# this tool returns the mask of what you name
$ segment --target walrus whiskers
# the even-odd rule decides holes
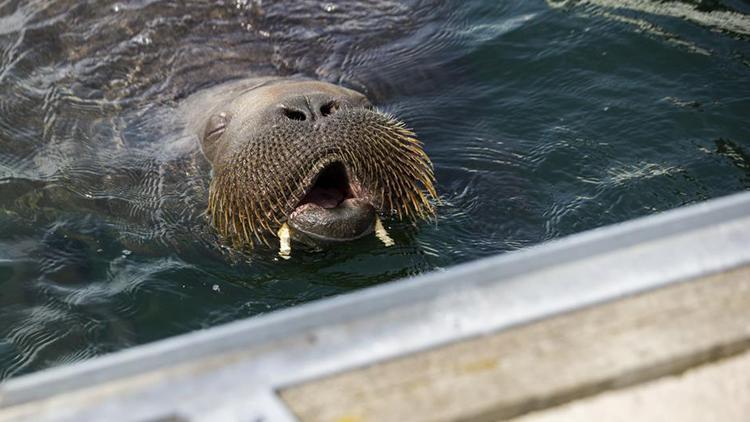
[[[215,170],[215,176],[210,188],[209,210],[213,223],[221,234],[237,243],[252,246],[258,241],[268,244],[269,236],[280,237],[289,233],[289,228],[286,224],[288,216],[300,202],[322,169],[334,162],[341,162],[350,176],[366,194],[379,212],[396,215],[400,219],[414,220],[431,218],[436,213],[432,200],[437,199],[432,164],[422,148],[422,144],[404,123],[387,114],[362,108],[343,108],[325,122],[305,129],[311,133],[300,133],[293,126],[278,124],[272,134],[258,134],[257,138],[249,140],[237,154]],[[387,245],[393,242],[384,230],[379,219],[376,224],[385,235],[379,237]],[[317,142],[307,141],[312,136]]]

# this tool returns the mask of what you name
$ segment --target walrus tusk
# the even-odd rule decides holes
[[[378,239],[383,242],[386,247],[393,246],[395,243],[393,239],[389,236],[381,221],[379,217],[376,216],[375,223],[375,234]]]
[[[291,255],[290,233],[288,225],[285,222],[278,231],[277,234],[279,238],[280,242],[279,255],[284,259],[290,259]]]

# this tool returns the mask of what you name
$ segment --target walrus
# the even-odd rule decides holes
[[[366,96],[354,90],[326,82],[303,78],[267,77],[235,81],[204,92],[194,99],[188,117],[191,129],[199,139],[201,149],[212,168],[208,207],[210,221],[223,238],[235,245],[253,247],[263,244],[270,245],[274,237],[279,238],[280,255],[289,256],[290,239],[307,244],[328,245],[354,240],[375,232],[387,246],[393,243],[380,221],[380,215],[413,221],[432,218],[435,214],[434,201],[437,197],[433,166],[416,135],[400,120],[373,107]]]

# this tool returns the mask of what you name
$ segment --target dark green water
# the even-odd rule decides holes
[[[520,248],[582,231],[750,188],[750,5],[745,1],[432,1],[290,1],[180,2],[22,1],[0,0],[0,379],[83,359],[124,348]],[[385,249],[374,237],[320,253],[297,254],[289,261],[278,261],[272,250],[241,258],[223,248],[204,218],[209,171],[192,138],[184,136],[175,112],[183,98],[201,89],[241,76],[302,74],[360,89],[382,108],[398,115],[419,134],[434,162],[442,201],[437,224],[425,224],[416,231],[390,223],[397,246]]]

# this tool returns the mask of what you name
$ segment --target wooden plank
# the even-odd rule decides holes
[[[717,421],[726,422],[747,422],[750,418],[750,351],[737,356],[728,358],[694,368],[684,373],[665,377],[624,389],[609,391],[599,395],[525,415],[511,421],[515,422],[596,422],[600,421],[615,422],[662,422],[666,421],[697,422]]]
[[[614,389],[626,387],[683,371],[698,365],[742,352],[750,348],[750,266],[737,269],[548,319],[502,332],[469,340],[283,389],[278,394],[302,421],[386,421],[495,420],[514,417]]]

